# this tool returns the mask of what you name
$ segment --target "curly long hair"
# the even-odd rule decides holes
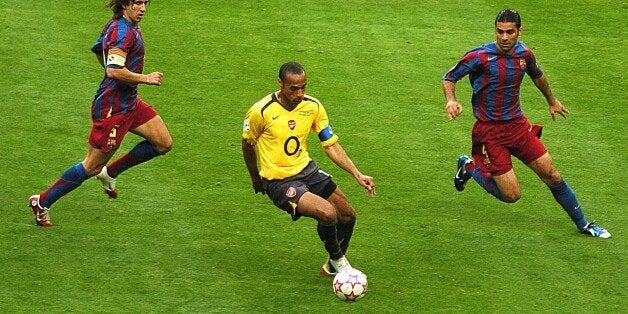
[[[105,6],[111,8],[113,12],[113,18],[121,18],[123,15],[123,10],[124,10],[123,6],[127,6],[131,4],[133,0],[107,0]]]

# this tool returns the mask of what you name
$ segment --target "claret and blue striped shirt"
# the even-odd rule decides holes
[[[126,59],[124,66],[133,73],[142,73],[143,69],[144,55],[144,45],[142,33],[138,25],[132,23],[124,18],[119,18],[108,21],[105,25],[101,34],[91,49],[95,54],[102,54],[106,67],[121,68],[122,66],[112,64],[108,64],[108,59],[120,56]],[[103,119],[115,114],[125,113],[135,108],[137,97],[137,84],[127,83],[107,77],[106,75],[101,83],[92,103],[92,119],[95,121]]]
[[[441,78],[455,83],[468,74],[473,91],[472,101],[473,113],[477,120],[488,122],[495,122],[512,120],[523,116],[519,100],[520,86],[526,72],[533,80],[544,75],[537,63],[532,51],[521,42],[517,42],[510,52],[504,54],[494,42],[470,50]]]

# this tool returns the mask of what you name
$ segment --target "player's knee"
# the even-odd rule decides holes
[[[161,155],[164,155],[170,151],[171,151],[173,144],[172,138],[168,140],[163,142],[156,145],[156,148]]]
[[[322,208],[319,213],[317,218],[322,224],[327,225],[332,225],[337,223],[338,222],[338,218],[335,210],[331,204],[329,206],[325,206],[325,208]]]
[[[502,198],[500,199],[504,202],[509,203],[514,203],[518,201],[521,197],[521,193],[517,192],[510,192],[508,193],[502,193]]]
[[[356,219],[356,214],[355,210],[352,209],[354,208],[347,208],[349,209],[340,212],[340,217],[337,219],[342,223],[347,224]]]
[[[164,155],[170,151],[171,151],[172,148],[172,144],[171,144],[167,146],[165,146],[159,149],[160,154],[163,155]]]
[[[101,172],[104,165],[91,166],[87,166],[84,164],[83,166],[88,177],[92,177],[100,173]]]
[[[548,185],[553,186],[559,184],[562,180],[562,178],[558,171],[554,169],[549,175],[546,180],[545,180]]]
[[[551,165],[538,173],[540,179],[545,183],[550,186],[552,186],[558,184],[562,181],[562,178],[560,174],[556,168],[553,164],[549,164]]]
[[[320,215],[318,218],[319,222],[324,225],[334,225],[338,223],[338,220],[336,216],[334,215]]]

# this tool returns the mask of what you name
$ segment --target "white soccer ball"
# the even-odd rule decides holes
[[[334,278],[332,288],[337,297],[345,301],[356,301],[361,298],[366,294],[368,285],[367,276],[357,269],[349,269],[338,273]]]

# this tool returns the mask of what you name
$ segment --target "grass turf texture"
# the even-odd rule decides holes
[[[372,2],[303,1],[152,1],[142,27],[146,42],[145,70],[165,72],[163,87],[140,87],[140,95],[157,108],[167,123],[176,143],[171,154],[125,172],[119,179],[120,199],[108,201],[94,178],[58,202],[52,209],[53,229],[35,228],[26,201],[29,195],[43,190],[68,167],[84,157],[89,126],[89,105],[103,73],[89,49],[110,14],[99,1],[4,1],[0,5],[0,124],[2,128],[0,163],[0,251],[0,300],[0,312],[324,312],[332,310],[352,312],[578,312],[585,310],[617,313],[627,308],[625,181],[626,133],[625,30],[620,26],[626,15],[626,5],[613,1],[529,1],[515,6],[522,14],[525,31],[521,39],[534,49],[555,93],[572,113],[567,120],[551,121],[544,100],[527,77],[522,93],[523,109],[531,121],[545,125],[544,139],[561,173],[574,188],[589,219],[596,219],[614,235],[609,241],[581,236],[546,188],[523,164],[514,163],[525,196],[515,205],[498,203],[472,182],[464,193],[456,193],[450,183],[457,155],[469,152],[472,120],[468,82],[459,83],[458,95],[466,111],[457,122],[446,121],[439,77],[469,48],[493,40],[492,24],[495,14],[508,4],[501,1],[392,1],[376,5]],[[253,194],[239,148],[242,117],[251,104],[276,88],[277,66],[290,59],[301,62],[308,72],[308,93],[323,101],[342,143],[362,171],[375,177],[379,196],[367,199],[353,179],[326,159],[312,136],[310,144],[312,156],[332,175],[358,210],[359,219],[348,258],[369,276],[369,295],[353,305],[338,301],[331,291],[331,279],[317,276],[325,255],[315,232],[315,221],[306,218],[294,224],[264,196]],[[126,151],[139,140],[130,134],[119,152]]]

